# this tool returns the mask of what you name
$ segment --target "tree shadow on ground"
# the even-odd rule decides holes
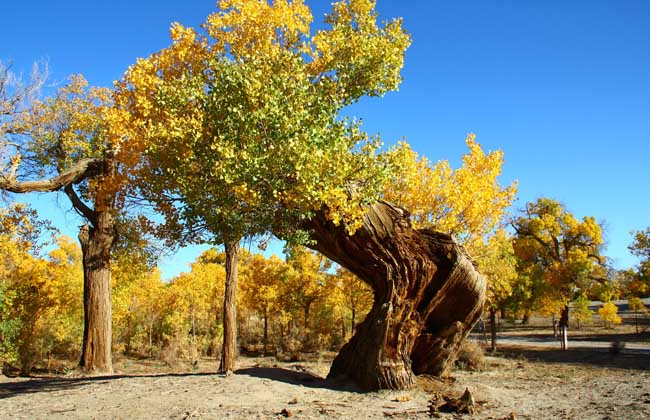
[[[237,374],[246,375],[258,378],[267,379],[294,385],[299,385],[311,388],[319,388],[360,393],[364,392],[362,389],[349,382],[341,380],[329,380],[321,377],[305,369],[299,365],[295,365],[290,369],[275,367],[256,367],[240,369],[235,372]]]
[[[509,359],[524,359],[531,362],[538,362],[572,364],[580,364],[591,365],[595,367],[600,367],[650,371],[650,358],[647,353],[640,353],[629,350],[622,349],[620,353],[616,354],[607,349],[582,349],[578,348],[565,351],[556,349],[540,348],[524,348],[516,346],[500,346],[497,355]]]
[[[97,384],[104,384],[117,379],[142,378],[154,378],[200,376],[224,376],[213,373],[163,373],[161,374],[122,374],[98,376],[76,377],[72,378],[68,377],[43,377],[21,378],[8,378],[8,381],[0,382],[0,400],[24,394],[70,390],[86,386]]]
[[[569,341],[592,342],[610,343],[618,341],[619,342],[643,344],[650,344],[650,331],[637,333],[621,333],[613,331],[609,332],[596,332],[573,329],[569,333]],[[557,342],[559,347],[559,341],[550,332],[546,331],[536,333],[532,332],[513,331],[513,334],[508,331],[500,331],[498,335],[500,340],[505,339],[513,341],[529,342],[534,343],[550,343]],[[471,336],[476,340],[481,340],[485,341],[490,337],[476,334]]]
[[[614,332],[603,334],[594,335],[587,332],[575,331],[571,333],[570,339],[581,341],[610,341],[608,342],[620,341],[630,343],[650,343],[650,331],[635,333],[618,333]]]

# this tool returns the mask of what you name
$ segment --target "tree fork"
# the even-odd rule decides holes
[[[372,308],[351,339],[341,350],[333,362],[328,378],[348,378],[367,390],[386,389],[405,389],[414,384],[416,374],[426,373],[436,375],[444,375],[453,362],[462,341],[480,317],[486,296],[486,282],[476,270],[465,251],[448,236],[426,229],[415,230],[411,227],[408,212],[383,200],[371,205],[363,220],[363,226],[353,235],[348,235],[344,228],[328,221],[325,212],[320,212],[305,224],[315,242],[310,246],[351,271],[374,290],[374,302]]]

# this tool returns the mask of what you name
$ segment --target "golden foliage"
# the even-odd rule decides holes
[[[470,245],[475,241],[481,241],[499,225],[506,209],[511,204],[516,192],[516,182],[503,188],[498,181],[503,163],[503,153],[498,151],[485,154],[472,133],[465,141],[470,151],[462,157],[463,165],[454,171],[447,160],[433,164],[424,156],[420,157],[407,143],[401,143],[389,153],[389,159],[397,169],[395,177],[384,186],[384,198],[407,209],[410,213],[415,228],[428,227],[452,235],[466,245]]]
[[[610,302],[606,302],[598,309],[598,313],[603,320],[605,328],[609,328],[612,324],[616,325],[622,323],[622,318],[618,314],[618,307],[614,303]]]

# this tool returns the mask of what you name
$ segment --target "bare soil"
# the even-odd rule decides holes
[[[650,359],[649,355],[623,352],[617,356],[601,349],[576,349],[565,352],[548,348],[520,347],[511,346],[503,349],[496,356],[486,357],[479,371],[456,370],[448,380],[420,377],[418,388],[408,391],[386,391],[366,393],[346,384],[325,381],[331,357],[299,362],[279,362],[271,358],[240,357],[237,371],[232,375],[213,374],[217,367],[217,360],[202,360],[195,364],[172,369],[156,361],[124,359],[116,363],[116,374],[111,376],[81,377],[73,371],[63,374],[24,378],[0,376],[0,419],[284,419],[388,419],[393,418],[430,419],[429,402],[435,395],[459,397],[467,387],[475,399],[477,412],[472,415],[438,413],[439,418],[501,419],[650,419]]]

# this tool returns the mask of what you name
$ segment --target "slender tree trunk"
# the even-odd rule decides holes
[[[561,339],[561,350],[568,350],[568,338],[569,316],[569,308],[568,303],[562,310],[560,321],[559,323]]]
[[[108,211],[96,211],[96,226],[85,225],[80,229],[79,238],[81,245],[83,257],[84,283],[84,333],[80,366],[86,373],[113,373],[111,354],[112,337],[111,286],[111,278],[110,267],[112,246],[115,239],[115,224],[112,214]]]
[[[308,320],[309,321],[310,310],[312,302],[310,301],[309,301],[305,304],[304,308],[304,312],[303,329],[306,330],[307,330],[309,324]]]
[[[489,311],[490,318],[491,334],[491,347],[490,349],[492,353],[496,352],[497,348],[497,337],[496,314],[496,310],[491,308]]]
[[[407,211],[381,201],[370,206],[360,229],[350,237],[342,226],[334,226],[322,211],[305,224],[316,243],[310,246],[348,269],[373,288],[374,303],[366,319],[358,325],[356,333],[341,350],[334,361],[328,378],[346,377],[366,389],[405,389],[414,384],[415,374],[426,373],[436,375],[444,375],[454,361],[460,345],[480,316],[485,299],[486,282],[478,273],[464,250],[448,236],[426,229],[416,230],[411,227]]]
[[[352,331],[353,335],[356,330],[356,309],[353,305],[352,309],[351,318],[351,333]]]
[[[265,356],[267,352],[268,342],[268,309],[264,307],[264,324],[263,349],[264,354]]]
[[[234,370],[234,363],[236,355],[237,345],[237,326],[236,303],[237,273],[237,269],[239,257],[239,239],[232,241],[227,241],[225,245],[226,259],[226,277],[224,301],[223,314],[223,329],[224,333],[222,351],[219,372],[223,373]]]

